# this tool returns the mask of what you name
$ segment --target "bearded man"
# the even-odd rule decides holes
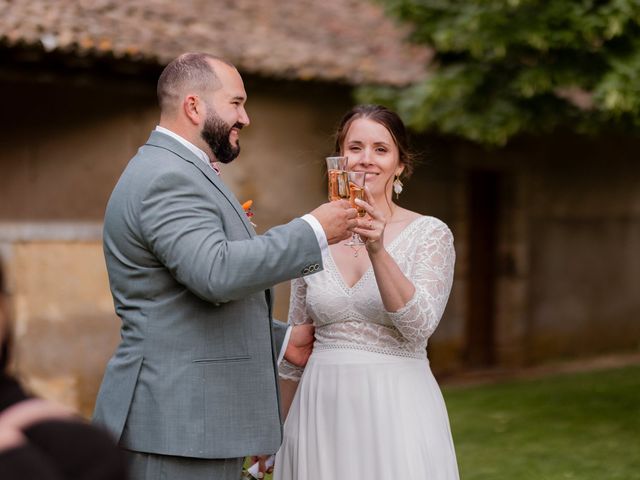
[[[291,327],[272,320],[273,284],[322,270],[322,252],[331,244],[347,238],[356,224],[356,213],[346,201],[327,203],[306,215],[257,236],[237,199],[220,178],[216,162],[229,163],[240,154],[239,132],[250,123],[245,107],[247,97],[241,76],[233,65],[218,57],[200,53],[186,53],[169,63],[158,80],[158,96],[161,113],[159,125],[128,164],[109,199],[104,222],[104,251],[116,313],[121,319],[121,343],[108,363],[95,408],[94,421],[110,430],[128,456],[132,480],[150,479],[239,479],[244,456],[272,453],[278,449],[282,436],[276,369],[281,356],[298,365],[306,364],[313,342],[312,326]]]

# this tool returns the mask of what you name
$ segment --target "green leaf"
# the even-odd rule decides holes
[[[426,81],[399,90],[379,87],[362,87],[355,93],[358,101],[379,102],[396,109],[412,128],[456,135],[481,143],[502,145],[514,136],[525,133],[542,133],[560,127],[581,132],[595,132],[616,128],[635,131],[640,123],[640,19],[640,0],[380,0],[392,14],[414,26],[413,40],[433,47],[437,53]],[[574,91],[592,100],[585,102],[565,93]]]

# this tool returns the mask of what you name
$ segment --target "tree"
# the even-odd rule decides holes
[[[460,136],[484,144],[502,145],[515,135],[523,133],[545,133],[562,126],[581,133],[615,129],[638,131],[640,124],[640,0],[381,0],[392,14],[415,25],[412,41],[430,45],[436,52],[426,80],[402,89],[363,86],[355,93],[359,101],[383,103],[395,107],[411,127],[420,131],[431,130]]]

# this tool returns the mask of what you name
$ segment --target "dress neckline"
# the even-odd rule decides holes
[[[327,256],[329,260],[329,264],[332,268],[329,269],[336,280],[336,281],[347,294],[348,295],[358,288],[367,276],[368,277],[373,271],[372,263],[369,266],[361,276],[352,286],[348,286],[334,259],[330,249],[327,249]],[[387,251],[390,253],[399,241],[400,239],[404,238],[409,231],[421,220],[427,218],[427,216],[421,215],[410,221],[386,247]]]

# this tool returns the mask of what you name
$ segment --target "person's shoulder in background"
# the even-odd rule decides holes
[[[97,427],[87,423],[67,408],[45,400],[29,398],[25,395],[17,381],[3,374],[0,383],[0,477],[4,480],[47,480],[51,479],[106,480],[127,480],[125,457],[108,433]]]

